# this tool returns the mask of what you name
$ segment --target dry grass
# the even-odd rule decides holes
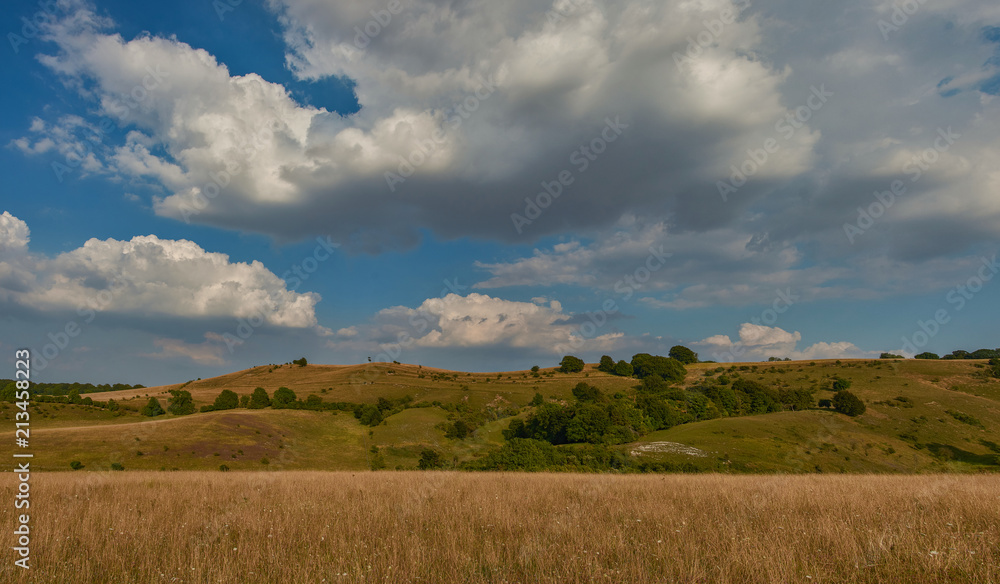
[[[324,472],[244,473],[194,472],[42,473],[32,477],[32,572],[12,567],[12,553],[0,569],[0,582],[288,582],[629,582],[798,582],[997,582],[1000,578],[1000,482],[990,476],[693,476]],[[9,472],[2,480],[3,501],[13,502],[14,477]],[[3,525],[14,525],[12,503],[0,511]]]

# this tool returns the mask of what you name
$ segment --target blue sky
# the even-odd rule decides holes
[[[938,352],[996,346],[1000,212],[999,133],[1000,9],[982,0],[900,8],[890,2],[855,0],[816,8],[789,1],[610,2],[580,1],[439,4],[425,0],[337,3],[296,0],[154,4],[62,0],[50,3],[14,2],[0,18],[5,34],[0,152],[0,349],[33,348],[38,380],[164,384],[305,356],[313,363],[349,363],[386,358],[447,368],[487,371],[554,365],[567,352],[595,361],[604,353],[620,359],[685,343],[707,360],[868,357],[913,348]]]

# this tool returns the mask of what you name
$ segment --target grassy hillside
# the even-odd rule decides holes
[[[87,395],[96,400],[115,399],[125,406],[117,413],[84,405],[36,404],[32,410],[32,445],[37,469],[69,470],[70,461],[80,461],[86,470],[106,470],[115,462],[128,469],[218,469],[222,464],[234,470],[303,469],[367,469],[377,455],[388,469],[413,469],[423,448],[439,450],[447,466],[475,459],[503,443],[502,431],[514,416],[528,416],[536,392],[548,401],[571,402],[573,387],[583,380],[609,394],[633,392],[638,380],[604,374],[590,364],[581,373],[563,374],[544,368],[537,377],[530,372],[465,373],[401,364],[373,363],[353,366],[309,365],[264,366],[183,384]],[[1000,381],[982,376],[982,361],[865,360],[820,362],[790,362],[690,365],[685,383],[689,387],[724,375],[757,381],[770,387],[815,389],[817,399],[831,398],[833,378],[845,378],[869,409],[854,419],[824,408],[699,421],[648,434],[635,443],[619,447],[635,460],[716,472],[968,472],[1000,470]],[[349,411],[261,410],[241,409],[148,419],[136,413],[152,395],[166,405],[171,388],[188,390],[198,406],[210,404],[224,388],[244,396],[260,385],[272,395],[278,387],[290,387],[301,401],[314,394],[326,402],[374,403],[381,397],[394,400],[410,395],[413,407],[396,411],[375,428],[362,425]],[[445,428],[464,412],[477,413],[484,422],[465,440],[446,437]],[[0,402],[0,416],[13,422],[13,405]]]

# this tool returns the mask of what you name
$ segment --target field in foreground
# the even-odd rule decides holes
[[[494,474],[439,472],[136,472],[120,473],[45,473],[32,476],[32,571],[26,572],[6,561],[0,569],[2,582],[297,582],[471,582],[739,582],[971,582],[1000,582],[1000,482],[989,476],[822,476]],[[3,500],[14,501],[14,475],[2,478]],[[14,525],[12,504],[0,510],[3,525]]]

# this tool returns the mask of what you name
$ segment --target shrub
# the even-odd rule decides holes
[[[852,383],[850,380],[838,377],[834,381],[832,387],[834,391],[842,391],[847,389],[851,387]]]
[[[257,387],[249,398],[248,407],[250,409],[261,409],[271,405],[271,401],[266,391],[263,387]]]
[[[223,472],[227,472],[231,469],[227,465],[223,464],[219,466],[219,470]]]
[[[544,403],[544,398],[542,394],[537,392],[529,405],[537,407]]]
[[[464,420],[456,420],[448,429],[446,433],[446,438],[451,438],[463,440],[471,433],[472,429]]]
[[[832,402],[835,410],[840,413],[854,417],[862,414],[866,411],[866,407],[863,401],[854,394],[846,390],[840,390],[834,396]]]
[[[272,402],[272,406],[276,408],[284,408],[295,402],[297,398],[295,393],[287,387],[281,387],[275,391]]]
[[[294,364],[303,367],[307,365],[307,359],[304,357],[301,358],[296,360],[291,361]]]
[[[112,462],[110,466],[110,469],[114,471],[122,471],[124,470],[124,466],[120,463],[116,462]]]
[[[155,397],[151,397],[145,406],[140,411],[141,415],[149,417],[156,417],[165,413],[159,401]]]
[[[670,358],[675,359],[683,364],[693,364],[698,362],[698,357],[695,352],[684,346],[678,345],[671,348],[668,354]]]
[[[212,409],[217,410],[224,410],[237,408],[239,404],[239,396],[233,391],[226,389],[221,392],[212,405]]]
[[[567,355],[563,357],[560,363],[559,371],[563,373],[570,373],[583,371],[585,365],[584,361],[574,356]]]
[[[440,453],[432,449],[424,449],[421,453],[418,463],[418,469],[425,470],[434,469],[443,467],[443,461]]]
[[[600,359],[598,370],[604,372],[609,373],[613,373],[615,365],[614,361],[611,357],[607,355],[603,355]]]
[[[937,354],[930,352],[924,352],[914,356],[915,359],[927,359],[936,360],[940,358]]]
[[[632,365],[624,360],[620,360],[615,366],[613,372],[616,375],[626,377],[631,377],[634,375],[634,371]]]
[[[645,353],[641,353],[633,356],[631,363],[635,376],[641,379],[653,375],[659,375],[664,381],[671,382],[682,382],[686,374],[686,370],[681,362],[675,359],[661,356],[655,356]]]
[[[78,470],[84,467],[83,463],[77,460],[73,460],[75,461],[71,461],[70,466],[72,470]]]
[[[195,413],[195,406],[190,392],[185,390],[170,390],[171,397],[168,402],[168,411],[175,415],[187,415]]]
[[[886,352],[882,352],[884,353],[881,353],[879,358],[882,359],[904,359],[903,355],[898,355]]]

